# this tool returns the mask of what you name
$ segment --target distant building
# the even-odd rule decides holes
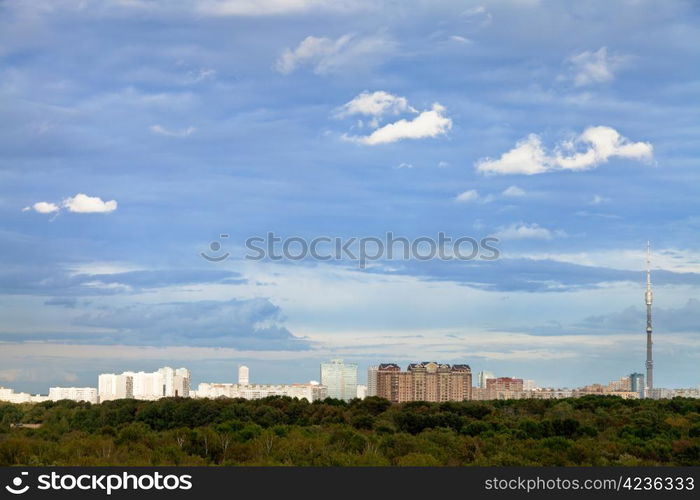
[[[359,385],[358,383],[357,388],[356,397],[359,399],[365,399],[367,396],[367,386],[365,385]]]
[[[48,399],[52,401],[66,400],[79,401],[83,401],[95,404],[99,403],[98,389],[91,387],[50,387],[49,392]]]
[[[116,399],[131,398],[145,400],[155,400],[165,397],[189,397],[191,376],[190,372],[185,368],[174,369],[169,367],[164,367],[155,372],[124,372],[120,374],[101,374],[98,378],[98,392],[100,401],[104,401]]]
[[[411,363],[405,372],[401,371],[399,366],[392,363],[379,365],[377,371],[377,395],[393,402],[422,401],[440,402],[445,401],[461,401],[471,399],[472,381],[470,366],[461,364],[452,365],[433,362]]]
[[[477,376],[478,378],[478,387],[484,389],[486,388],[486,381],[489,379],[495,378],[494,374],[492,372],[488,371],[480,371]]]
[[[249,383],[249,368],[245,365],[241,365],[238,370],[238,384],[241,385],[248,385]]]
[[[697,398],[700,398],[700,388],[680,388],[678,389],[673,389],[673,397]]]
[[[133,398],[133,377],[125,373],[120,374],[100,374],[98,378],[98,394],[100,402],[118,399]]]
[[[321,385],[327,388],[329,398],[340,399],[348,401],[356,397],[357,393],[357,364],[353,363],[344,364],[342,359],[334,359],[329,362],[320,364]]]
[[[496,378],[487,379],[486,388],[490,390],[501,391],[523,391],[523,387],[524,383],[522,379],[507,377],[500,377]]]
[[[399,375],[401,372],[399,365],[392,363],[386,363],[378,365],[376,377],[376,396],[381,397],[393,402],[399,402]]]
[[[613,392],[617,391],[618,392],[627,392],[631,390],[631,380],[629,376],[625,377],[621,377],[619,380],[611,381],[608,385],[608,390]]]
[[[367,391],[366,396],[377,396],[377,378],[378,366],[371,366],[368,368],[367,381]]]
[[[524,397],[532,391],[525,391],[523,379],[507,377],[486,378],[486,388],[480,389],[478,397],[483,400],[500,399],[517,399]]]
[[[644,374],[640,373],[633,373],[629,375],[630,385],[630,391],[639,393],[639,397],[642,398],[644,397],[645,387]]]
[[[524,380],[523,381],[523,390],[528,391],[534,391],[540,389],[537,385],[534,380],[528,379]]]
[[[668,399],[672,398],[676,396],[676,390],[672,389],[662,388],[651,388],[647,387],[645,393],[645,398],[652,399]]]
[[[0,401],[4,401],[17,404],[22,403],[38,403],[50,400],[49,399],[48,396],[39,395],[39,394],[34,395],[27,393],[21,392],[17,393],[11,388],[0,387]]]
[[[242,365],[239,369],[239,383],[200,383],[196,391],[192,391],[192,396],[198,398],[206,398],[215,399],[221,397],[250,399],[260,399],[272,396],[283,396],[300,399],[305,399],[311,402],[328,398],[326,387],[315,381],[304,384],[249,384],[249,368]]]
[[[327,395],[326,388],[318,383],[298,384],[248,384],[244,385],[228,383],[200,383],[194,396],[198,398],[206,398],[215,399],[221,397],[229,398],[260,399],[272,396],[283,396],[300,399],[305,399],[310,402],[326,399]]]

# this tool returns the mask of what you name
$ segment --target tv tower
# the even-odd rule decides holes
[[[646,352],[646,380],[645,397],[650,397],[653,386],[653,370],[652,347],[652,309],[653,295],[651,283],[651,276],[650,272],[651,258],[650,243],[647,241],[646,271],[647,279],[646,283],[645,298],[647,319],[646,326],[647,341]]]

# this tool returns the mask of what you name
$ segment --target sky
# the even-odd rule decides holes
[[[43,394],[52,386],[96,386],[98,373],[186,366],[195,382],[234,382],[238,365],[247,364],[255,383],[302,382],[319,379],[319,363],[335,357],[359,364],[361,382],[370,364],[435,360],[532,380],[541,386],[570,387],[606,382],[645,369],[645,251],[651,240],[654,292],[655,386],[692,387],[700,385],[700,37],[700,9],[696,2],[639,0],[562,2],[553,0],[431,1],[297,0],[19,0],[0,4],[0,385]],[[444,233],[453,237],[498,238],[498,260],[379,259],[362,268],[353,260],[247,260],[245,242],[250,237],[383,237],[389,232],[412,240]]]

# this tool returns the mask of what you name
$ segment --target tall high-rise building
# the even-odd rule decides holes
[[[249,368],[245,365],[241,365],[238,370],[238,384],[241,385],[249,385]]]
[[[392,363],[379,364],[377,371],[377,389],[376,396],[381,397],[393,402],[399,402],[399,392],[398,388],[399,384],[399,374],[401,371],[399,365]]]
[[[340,399],[348,401],[356,397],[357,393],[357,364],[353,363],[343,363],[343,359],[334,359],[329,362],[321,364],[320,371],[321,381],[321,385],[327,387],[328,397],[336,399]]]
[[[432,362],[410,364],[405,372],[401,371],[398,365],[392,363],[379,365],[377,371],[377,395],[393,402],[420,401],[442,402],[447,401],[461,401],[471,399],[471,386],[472,382],[470,366],[461,364],[453,365]]]
[[[630,387],[630,391],[638,393],[640,398],[643,398],[645,391],[644,374],[640,373],[633,373],[629,375]]]
[[[378,366],[371,366],[368,368],[367,379],[367,389],[366,396],[377,396],[377,378]]]
[[[488,371],[481,371],[477,373],[478,381],[478,387],[484,389],[486,388],[486,381],[489,379],[495,378],[494,374],[492,372]]]
[[[647,338],[646,353],[646,394],[650,396],[653,389],[653,376],[652,337],[652,308],[653,296],[650,271],[651,259],[650,242],[647,243],[646,274],[646,288],[645,293],[646,315],[646,334]]]
[[[185,368],[179,368],[175,370],[173,382],[173,388],[171,396],[188,397],[190,396],[191,384],[191,374],[189,370]]]
[[[133,398],[133,377],[127,372],[120,374],[100,374],[98,378],[98,393],[100,402],[118,399]]]

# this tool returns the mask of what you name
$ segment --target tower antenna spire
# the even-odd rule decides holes
[[[650,243],[648,240],[647,244],[646,267],[646,281],[645,300],[647,317],[646,328],[647,343],[646,348],[646,386],[645,397],[651,397],[653,386],[653,381],[652,332],[652,308],[653,296],[651,280],[651,250]]]

